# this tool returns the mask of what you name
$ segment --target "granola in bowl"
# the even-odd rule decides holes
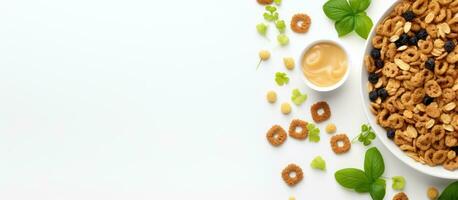
[[[367,77],[367,97],[370,101],[369,109],[375,117],[376,122],[386,130],[387,135],[399,148],[416,161],[431,166],[441,166],[447,170],[453,171],[458,169],[458,158],[455,153],[458,149],[458,71],[458,48],[454,48],[458,42],[458,1],[448,0],[405,0],[397,3],[385,18],[375,27],[374,34],[370,41],[372,48],[364,58]]]

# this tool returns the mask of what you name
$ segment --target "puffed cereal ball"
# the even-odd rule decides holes
[[[327,133],[331,134],[336,132],[336,125],[332,123],[331,123],[327,125],[325,129]]]
[[[289,70],[293,70],[295,66],[295,63],[293,58],[291,57],[287,57],[283,58],[283,60],[285,67]]]
[[[289,115],[287,114],[291,113],[291,105],[288,103],[284,103],[282,104],[281,105],[281,112],[286,115]]]
[[[266,50],[262,50],[259,52],[259,56],[262,61],[268,60],[270,57],[270,52]]]
[[[439,194],[439,190],[438,192],[437,188],[433,187],[429,187],[427,191],[427,195],[429,199],[433,200],[437,199],[437,198]]]
[[[267,95],[266,96],[267,101],[270,103],[275,103],[277,99],[277,93],[276,95],[275,91],[268,91]]]

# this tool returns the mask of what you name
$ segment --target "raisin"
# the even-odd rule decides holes
[[[388,129],[386,135],[387,133],[387,137],[390,139],[393,139],[395,136],[395,131],[392,129]]]
[[[371,91],[369,94],[369,97],[370,101],[375,102],[377,100],[378,96],[377,91],[373,90],[375,91]]]
[[[385,88],[381,88],[377,90],[378,95],[381,99],[382,101],[386,99],[388,96],[388,94]]]
[[[384,65],[384,61],[380,59],[376,59],[375,62],[375,66],[378,68],[382,68]]]
[[[455,44],[452,40],[449,40],[445,42],[444,48],[448,53],[452,52],[455,48],[456,45]]]
[[[376,73],[370,73],[368,79],[370,83],[375,84],[377,83],[379,79],[379,75]]]
[[[375,59],[379,59],[381,56],[380,50],[375,48],[373,49],[372,49],[370,53],[372,58]]]
[[[425,68],[430,69],[428,70],[434,71],[435,65],[435,59],[433,58],[428,58],[426,62],[425,63]]]
[[[411,21],[416,17],[414,13],[412,13],[414,12],[409,10],[402,14],[403,18],[407,21]]]
[[[418,41],[418,38],[415,36],[411,36],[413,37],[410,37],[409,41],[409,45],[417,45]]]
[[[426,105],[430,105],[433,101],[435,99],[431,98],[433,97],[425,96],[423,100],[423,104]]]
[[[425,30],[427,29],[421,29],[417,32],[416,37],[421,40],[426,40],[426,39],[428,35],[427,31]]]

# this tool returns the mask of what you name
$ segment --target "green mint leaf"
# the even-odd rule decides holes
[[[349,15],[340,20],[335,23],[335,29],[337,30],[339,38],[346,35],[354,30],[355,22],[355,17],[351,15]]]
[[[278,72],[275,75],[275,79],[276,83],[280,86],[287,84],[289,81],[289,79],[286,73]]]
[[[373,200],[383,200],[384,197],[386,192],[386,181],[383,179],[377,179],[376,181],[371,184],[370,191],[369,191],[371,196]]]
[[[277,36],[277,40],[280,45],[283,46],[287,45],[289,42],[289,38],[284,34],[280,34]]]
[[[306,94],[302,94],[299,89],[294,89],[292,92],[291,99],[293,103],[299,106],[300,105],[306,101],[307,97],[307,95]]]
[[[371,143],[371,141],[366,139],[365,141],[364,139],[363,145],[366,146],[370,145]]]
[[[309,134],[309,141],[314,142],[315,142],[315,143],[320,141],[319,130],[320,129],[313,129],[313,131],[310,131]]]
[[[369,128],[367,124],[363,124],[362,126],[361,124],[361,129],[364,133],[365,132],[369,130]]]
[[[383,157],[382,156],[376,147],[372,147],[366,151],[364,165],[364,170],[367,175],[370,179],[372,181],[376,180],[383,174],[385,169]]]
[[[367,39],[370,32],[373,26],[373,23],[371,19],[364,13],[360,13],[355,16],[355,32],[361,37],[365,39]]]
[[[439,200],[453,200],[458,199],[458,181],[455,181],[455,182],[447,186],[444,190],[440,195],[438,199]]]
[[[395,190],[403,190],[405,186],[405,184],[406,182],[404,177],[400,176],[396,176],[392,177],[392,188]]]
[[[371,0],[349,0],[350,5],[354,13],[357,13],[365,11],[369,6],[371,4]]]
[[[279,19],[279,15],[276,11],[274,14],[273,12],[273,19],[274,21]]]
[[[266,35],[268,27],[267,25],[263,23],[260,23],[256,25],[257,32],[261,35],[264,36]]]
[[[308,123],[307,125],[307,129],[310,130],[315,129],[315,124],[311,123]]]
[[[368,188],[371,184],[370,180],[367,176],[362,170],[353,168],[345,168],[347,169],[342,169],[336,172],[335,173],[335,178],[338,183],[345,188],[354,189],[358,188],[358,191],[362,191],[361,192],[365,191],[368,192],[363,188]]]
[[[341,20],[345,17],[351,15],[353,15],[353,11],[349,4],[348,4],[347,0],[328,0],[323,6],[323,10],[327,17],[335,21],[337,21]]]
[[[276,5],[280,5],[282,1],[283,0],[274,0],[274,2]]]
[[[276,27],[280,33],[284,33],[286,29],[286,25],[284,20],[277,20],[275,23]]]
[[[311,164],[310,164],[313,169],[317,169],[322,170],[324,171],[326,168],[326,164],[325,160],[320,156],[315,157],[312,161]]]
[[[375,139],[376,136],[374,132],[371,131],[367,133],[367,138],[371,140]]]

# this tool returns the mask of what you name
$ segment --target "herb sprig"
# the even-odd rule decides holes
[[[363,124],[361,127],[361,131],[359,135],[352,140],[353,143],[355,140],[356,139],[360,142],[365,146],[366,146],[370,145],[375,138],[376,136],[373,129],[372,128],[369,124]]]
[[[345,36],[354,30],[361,38],[367,39],[369,33],[373,26],[373,23],[371,19],[365,11],[369,6],[372,0],[328,0],[323,6],[323,10],[327,17],[334,21],[335,21],[335,28],[338,33],[339,37]]]
[[[308,134],[309,134],[308,138],[309,136],[309,141],[314,142],[316,143],[320,141],[320,130],[316,125],[312,123],[308,123],[307,126]]]
[[[447,186],[444,190],[440,195],[438,199],[439,200],[454,200],[458,199],[458,181],[456,181]]]

